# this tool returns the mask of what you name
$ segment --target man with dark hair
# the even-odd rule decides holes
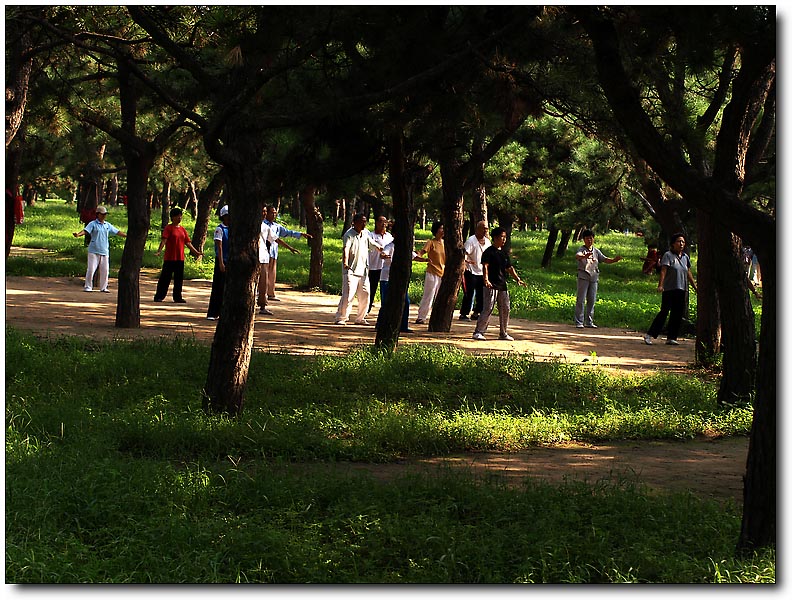
[[[342,290],[335,318],[335,325],[345,325],[351,313],[353,299],[357,296],[358,310],[355,324],[362,325],[369,325],[365,318],[368,311],[370,295],[368,272],[369,252],[373,246],[382,249],[378,242],[371,237],[366,229],[367,217],[359,213],[354,216],[352,226],[345,233],[343,237],[342,264]]]
[[[173,302],[178,303],[187,303],[182,294],[185,259],[185,245],[196,257],[204,255],[192,245],[188,232],[181,224],[183,210],[177,206],[169,211],[171,222],[163,230],[159,247],[155,253],[158,257],[165,246],[165,255],[163,261],[163,267],[158,282],[154,298],[154,302],[161,302],[167,294],[171,279],[173,279]]]
[[[483,341],[494,308],[497,303],[499,312],[500,326],[499,339],[507,341],[515,340],[508,332],[510,309],[510,299],[507,287],[507,279],[510,274],[521,287],[526,285],[516,272],[507,253],[503,251],[507,236],[505,229],[497,227],[492,230],[491,237],[492,245],[483,252],[481,258],[485,288],[483,309],[479,316],[473,336],[474,340]]]

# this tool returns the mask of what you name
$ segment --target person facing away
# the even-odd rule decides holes
[[[474,340],[483,341],[494,307],[498,306],[500,323],[499,339],[509,341],[514,339],[508,332],[510,312],[510,299],[507,284],[508,275],[512,276],[521,287],[526,285],[521,279],[514,268],[507,253],[503,251],[507,236],[505,229],[497,226],[492,232],[492,245],[482,253],[482,260],[484,283],[485,287],[483,309],[478,318],[473,336]]]
[[[368,324],[365,318],[368,311],[370,292],[368,273],[369,252],[372,246],[382,249],[376,241],[371,237],[366,229],[367,218],[364,214],[358,213],[353,218],[352,226],[345,233],[343,237],[342,264],[342,290],[335,318],[335,325],[345,325],[349,318],[352,308],[352,300],[357,296],[358,310],[355,324],[364,325]]]
[[[277,222],[278,211],[272,204],[265,207],[266,213],[265,221],[273,230],[278,239],[289,237],[299,239],[303,237],[312,239],[312,235],[306,232],[302,232],[289,229]],[[298,252],[285,244],[275,244],[271,243],[267,246],[270,252],[267,296],[269,301],[280,301],[275,292],[277,273],[278,249],[279,245],[283,245],[288,248],[294,253]]]
[[[182,295],[185,257],[185,245],[196,257],[204,255],[194,247],[186,230],[181,224],[183,211],[180,207],[173,207],[169,213],[171,221],[163,230],[160,243],[155,255],[159,257],[164,245],[165,251],[162,270],[159,277],[154,298],[154,302],[162,302],[167,294],[171,279],[173,279],[173,302],[178,303],[187,303]]]
[[[383,268],[383,260],[380,250],[375,246],[370,250],[369,257],[369,270],[368,274],[370,291],[371,291],[368,311],[370,312],[374,303],[374,299]],[[388,220],[385,216],[381,216],[376,219],[374,232],[370,232],[371,237],[384,249],[393,239],[392,234],[387,231]]]
[[[92,292],[94,275],[98,269],[100,292],[109,293],[108,285],[109,281],[109,238],[115,236],[126,238],[126,234],[105,220],[107,216],[107,207],[99,205],[96,209],[96,218],[85,225],[81,231],[72,233],[74,237],[91,236],[87,251],[87,268],[84,286],[84,291]]]
[[[594,246],[594,233],[590,230],[584,230],[581,235],[584,245],[579,248],[575,256],[577,263],[577,295],[574,319],[577,328],[589,327],[594,328],[598,327],[593,322],[594,307],[597,295],[599,274],[599,262],[610,264],[623,260],[621,255],[611,258],[606,257],[599,249]]]
[[[686,242],[683,234],[677,233],[672,236],[672,245],[670,250],[664,254],[661,260],[660,278],[657,289],[662,293],[661,308],[644,337],[645,344],[652,345],[652,340],[658,337],[668,317],[667,344],[672,345],[678,345],[677,339],[685,309],[685,298],[688,282],[696,292],[697,286],[691,272],[691,264],[689,256],[684,253]]]
[[[439,289],[444,272],[445,263],[444,228],[441,222],[435,221],[432,226],[433,238],[427,241],[422,249],[417,252],[417,260],[426,256],[427,267],[424,284],[424,289],[415,324],[425,324],[426,320],[430,313]]]
[[[215,262],[212,285],[207,315],[208,320],[218,320],[220,316],[225,285],[227,263],[230,251],[229,236],[229,230],[230,218],[228,206],[226,205],[220,209],[219,214],[221,222],[215,230],[213,237],[215,252]]]
[[[259,277],[257,286],[258,290],[257,295],[257,302],[259,309],[259,314],[264,315],[273,315],[272,311],[268,308],[269,294],[270,288],[269,284],[270,272],[270,264],[272,260],[272,246],[276,247],[282,245],[287,248],[293,253],[298,253],[300,252],[291,246],[279,237],[279,228],[266,218],[268,207],[265,207],[260,229],[259,244]]]
[[[479,221],[476,226],[475,232],[464,242],[465,260],[465,269],[463,277],[463,297],[460,312],[459,321],[477,320],[483,308],[484,283],[483,274],[483,268],[481,262],[481,256],[484,250],[492,245],[488,237],[488,227],[486,221]],[[472,315],[468,316],[472,308]],[[472,304],[475,297],[475,306]]]

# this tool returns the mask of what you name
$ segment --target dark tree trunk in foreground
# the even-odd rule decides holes
[[[552,225],[548,227],[548,238],[546,244],[545,249],[541,263],[541,268],[548,268],[551,264],[555,245],[558,238],[559,229]]]
[[[442,208],[444,231],[444,242],[446,262],[443,276],[431,312],[428,329],[431,332],[450,332],[455,308],[464,270],[464,240],[462,234],[464,220],[463,203],[464,180],[459,167],[453,160],[440,160],[443,196]]]
[[[573,229],[564,229],[561,233],[561,237],[556,253],[556,257],[560,258],[564,257],[573,233]]]
[[[191,241],[194,247],[200,251],[204,251],[204,247],[206,240],[209,224],[213,210],[216,207],[224,186],[225,186],[225,172],[222,168],[212,178],[208,186],[199,192],[195,225]]]
[[[404,141],[400,131],[389,136],[389,184],[393,203],[394,225],[392,232],[394,239],[394,254],[390,270],[388,293],[383,303],[379,314],[375,345],[379,349],[393,352],[397,346],[404,307],[412,270],[412,258],[416,215],[414,205],[414,196],[416,188],[420,187],[427,174],[425,170],[408,166],[404,150]]]
[[[323,217],[315,202],[315,186],[308,186],[301,192],[300,199],[304,210],[306,231],[312,238],[307,240],[311,251],[308,284],[308,288],[314,290],[321,290],[323,286],[323,268],[324,264],[323,247]]]
[[[229,240],[230,246],[226,274],[226,282],[221,312],[211,347],[209,365],[206,382],[203,391],[203,409],[212,413],[224,413],[235,417],[242,413],[253,345],[254,319],[256,304],[255,291],[259,273],[258,247],[265,193],[254,160],[244,161],[239,165],[226,165],[229,197]]]
[[[697,228],[698,250],[696,275],[697,287],[697,312],[695,358],[697,364],[707,367],[713,366],[717,354],[721,352],[721,323],[719,302],[715,280],[715,249],[713,243],[713,224],[707,213],[700,210],[697,213]]]

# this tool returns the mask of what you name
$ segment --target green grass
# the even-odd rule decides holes
[[[628,480],[508,486],[499,477],[475,478],[470,474],[405,475],[387,483],[332,468],[337,460],[374,461],[482,450],[511,451],[563,440],[686,439],[701,433],[747,436],[752,416],[750,406],[717,407],[713,383],[670,374],[618,376],[558,363],[534,363],[528,356],[474,357],[452,349],[409,347],[389,358],[364,348],[343,357],[304,357],[259,353],[253,355],[245,411],[239,419],[208,416],[200,410],[200,393],[208,363],[208,348],[186,340],[100,343],[80,338],[39,339],[8,329],[6,333],[6,581],[10,583],[118,582],[428,583],[601,582],[775,582],[775,553],[769,550],[745,559],[732,558],[740,524],[740,507],[683,494],[652,494]]]
[[[642,238],[614,232],[596,236],[595,244],[608,256],[622,255],[624,259],[618,263],[602,265],[595,317],[598,325],[640,331],[646,329],[659,309],[660,297],[656,290],[657,278],[641,274],[642,259],[647,251]],[[572,323],[576,292],[576,266],[574,254],[579,244],[572,242],[564,258],[554,257],[550,267],[543,270],[540,265],[547,237],[547,232],[514,232],[512,239],[512,258],[527,287],[510,286],[512,316],[541,322]],[[48,200],[26,209],[26,223],[17,227],[14,243],[22,247],[51,249],[54,253],[38,258],[10,258],[5,266],[7,275],[50,276],[85,276],[86,255],[83,240],[73,238],[71,233],[81,228],[74,206],[58,200]],[[339,295],[341,287],[341,226],[333,227],[326,222],[324,233],[324,258],[323,291]],[[300,251],[299,255],[283,252],[278,264],[278,282],[307,290],[310,250],[304,240],[291,240]],[[160,212],[152,213],[152,229],[148,237],[143,262],[144,268],[159,269],[163,263],[154,254],[159,244]],[[214,256],[209,242],[202,262],[187,258],[184,278],[212,279]],[[419,303],[422,295],[426,263],[415,262],[409,290],[411,302]],[[116,276],[123,248],[123,239],[113,238],[111,242],[111,276]],[[111,210],[108,221],[125,231],[127,227],[125,207],[116,207]],[[758,332],[761,313],[761,302],[752,298]],[[428,230],[416,230],[416,245],[432,236]],[[195,225],[189,214],[185,214],[183,224],[191,234]],[[690,293],[690,317],[695,320],[696,296]],[[300,229],[285,216],[279,219],[289,228]],[[693,260],[695,274],[695,254]]]

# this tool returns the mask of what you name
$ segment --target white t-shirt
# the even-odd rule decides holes
[[[383,260],[381,257],[379,248],[373,246],[369,252],[369,270],[379,270],[383,269]],[[375,242],[379,243],[381,247],[385,248],[389,243],[393,241],[393,237],[392,234],[386,231],[382,235],[372,231],[368,233]]]
[[[470,261],[475,264],[470,264],[466,262],[466,270],[470,271],[473,275],[479,275],[483,276],[483,268],[481,262],[482,252],[492,245],[490,239],[486,235],[481,243],[475,234],[467,239],[464,245],[464,249],[466,254],[465,260]]]
[[[271,245],[277,243],[278,236],[274,228],[268,225],[266,221],[262,221],[259,242],[259,262],[262,264],[268,264],[270,261],[270,250],[265,243],[269,241]]]

